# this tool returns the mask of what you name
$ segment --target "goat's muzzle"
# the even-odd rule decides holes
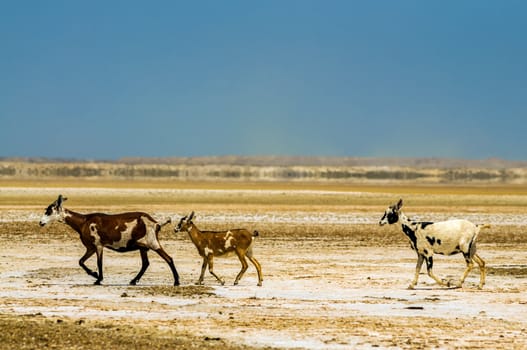
[[[379,223],[380,227],[381,226],[385,225],[387,222],[386,217],[387,219],[387,216],[386,211],[380,220]]]

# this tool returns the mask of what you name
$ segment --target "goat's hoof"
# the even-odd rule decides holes
[[[262,282],[260,282],[256,285],[258,286],[262,286]]]
[[[413,290],[415,288],[415,284],[411,284],[406,288],[409,290]]]
[[[101,281],[98,280],[94,282],[94,285],[101,285]]]
[[[174,286],[179,286],[180,285],[179,281],[175,281],[177,282],[174,282]]]
[[[90,272],[89,275],[91,275],[93,277],[97,279],[99,278],[99,276],[97,272]]]
[[[136,280],[132,280],[132,282],[131,280],[129,284],[134,286],[138,283],[137,282]]]
[[[462,288],[462,282],[455,282],[450,280],[445,283],[446,287],[451,288]]]

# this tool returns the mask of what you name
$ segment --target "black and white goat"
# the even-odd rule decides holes
[[[417,254],[417,262],[415,276],[408,288],[413,289],[417,283],[419,274],[424,261],[426,261],[428,275],[432,278],[440,285],[450,287],[450,286],[461,287],[468,274],[472,269],[475,261],[478,265],[480,270],[480,278],[479,289],[481,289],[485,283],[485,263],[481,257],[476,254],[476,240],[481,228],[491,228],[488,224],[480,225],[476,225],[469,221],[465,220],[450,220],[439,222],[415,222],[406,217],[401,210],[403,203],[402,198],[397,203],[388,207],[385,212],[379,223],[381,226],[385,224],[399,224],[402,230],[409,240],[412,248]],[[435,276],[432,269],[433,265],[433,253],[445,255],[450,255],[462,253],[466,262],[466,268],[460,280],[457,284],[452,284],[450,281],[446,282]]]
[[[165,260],[173,273],[174,285],[179,286],[179,277],[172,258],[165,252],[158,240],[158,234],[162,226],[169,224],[170,220],[162,224],[157,223],[150,215],[142,212],[131,212],[111,215],[100,213],[82,214],[63,208],[62,204],[67,199],[60,195],[58,199],[48,206],[40,221],[40,226],[44,226],[48,223],[58,221],[66,224],[79,233],[81,241],[86,248],[86,253],[79,259],[79,264],[88,274],[96,279],[95,284],[99,285],[103,279],[103,248],[108,248],[120,252],[139,250],[143,262],[140,271],[129,284],[134,285],[139,281],[149,265],[147,253],[149,249],[153,250]],[[93,271],[85,265],[85,261],[96,252],[98,272]]]
[[[260,263],[253,257],[252,246],[254,237],[258,236],[258,230],[252,233],[245,229],[234,229],[223,231],[200,231],[193,222],[194,212],[189,215],[182,218],[174,229],[176,233],[183,231],[187,231],[191,239],[203,260],[200,277],[197,283],[199,285],[203,283],[204,275],[207,265],[211,274],[223,285],[225,281],[214,273],[213,268],[213,260],[214,256],[221,256],[230,253],[235,252],[239,259],[242,265],[242,269],[238,274],[233,285],[237,285],[248,267],[246,257],[251,261],[257,270],[258,278],[258,286],[262,286],[262,273]]]

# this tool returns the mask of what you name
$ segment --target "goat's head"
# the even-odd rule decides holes
[[[192,225],[193,223],[192,221],[194,217],[194,212],[193,212],[188,216],[184,216],[184,217],[180,219],[179,223],[176,225],[174,229],[175,233],[177,233],[183,231],[188,231]]]
[[[47,225],[45,224],[55,221],[63,222],[65,214],[63,209],[62,204],[68,198],[59,195],[57,199],[47,207],[47,208],[39,223],[41,227]]]
[[[397,203],[388,207],[385,212],[379,223],[382,226],[386,224],[393,224],[398,222],[402,206],[403,206],[403,201],[401,198]]]

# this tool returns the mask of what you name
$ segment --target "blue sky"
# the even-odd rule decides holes
[[[131,156],[150,157],[230,155],[290,155],[319,156],[500,158],[527,160],[527,39],[527,1],[308,1],[51,1],[8,1],[0,3],[0,156],[112,159]]]

